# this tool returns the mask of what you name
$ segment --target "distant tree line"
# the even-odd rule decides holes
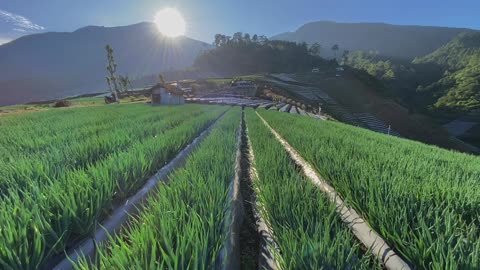
[[[238,32],[230,36],[219,34],[215,35],[214,44],[216,48],[208,51],[200,55],[196,60],[194,66],[202,70],[229,73],[284,72],[295,72],[305,70],[310,70],[314,67],[329,64],[319,56],[320,50],[320,46],[310,47],[305,43],[299,43],[275,40],[269,40],[266,36],[256,34],[252,35],[245,33]]]

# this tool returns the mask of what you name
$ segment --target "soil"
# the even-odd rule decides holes
[[[252,181],[249,173],[250,169],[250,163],[248,157],[248,148],[245,121],[242,121],[242,133],[241,156],[242,154],[241,163],[241,174],[240,189],[243,200],[244,214],[243,224],[241,225],[240,236],[240,263],[241,269],[258,269],[258,258],[260,250],[260,237],[257,226],[254,209],[255,195],[253,190]]]

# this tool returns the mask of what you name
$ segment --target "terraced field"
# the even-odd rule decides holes
[[[268,265],[283,269],[480,269],[480,194],[476,189],[480,180],[480,163],[478,157],[453,152],[339,123],[301,116],[302,111],[287,104],[282,105],[279,112],[271,110],[198,104],[170,107],[153,107],[142,104],[130,104],[56,110],[0,117],[0,269],[193,269],[239,269],[240,265],[249,265],[249,269],[262,269]],[[94,235],[107,229],[106,222],[140,193],[145,198],[134,207],[137,211],[123,213],[126,221],[119,222],[112,234],[101,241]],[[80,257],[70,256],[77,252],[82,253],[90,238],[94,247]]]

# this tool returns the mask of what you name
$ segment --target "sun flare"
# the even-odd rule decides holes
[[[154,21],[157,26],[158,30],[163,34],[169,37],[176,37],[185,34],[186,26],[185,21],[180,13],[176,9],[172,8],[165,8],[165,9],[158,11],[155,16]]]

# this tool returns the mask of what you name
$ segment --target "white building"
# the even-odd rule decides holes
[[[178,105],[185,104],[185,100],[182,91],[177,89],[174,87],[168,87],[166,88],[161,85],[157,85],[153,87],[152,86],[151,92],[152,90],[152,105]]]

